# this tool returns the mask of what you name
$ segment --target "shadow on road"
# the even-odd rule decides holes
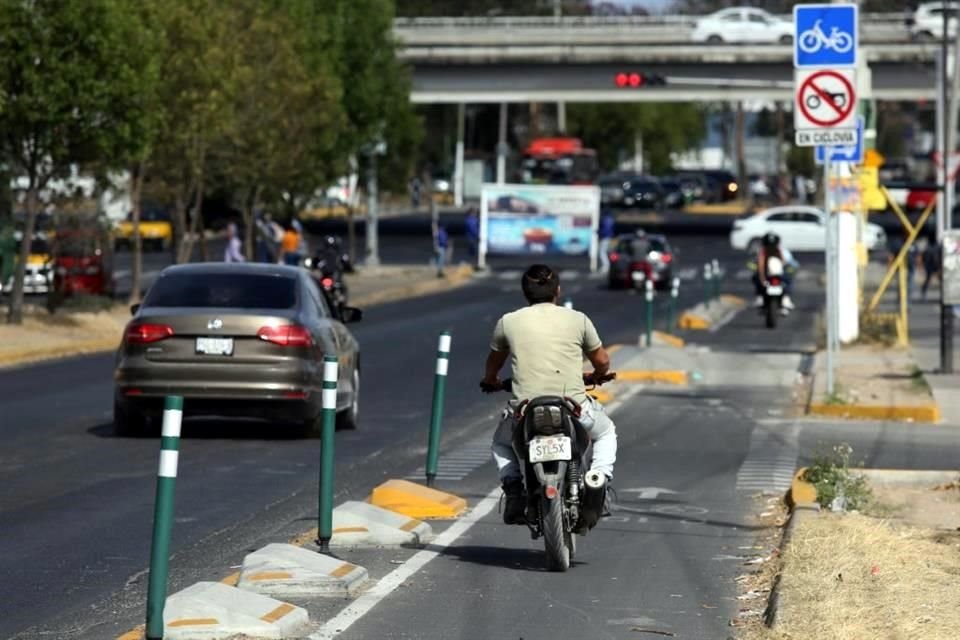
[[[526,571],[547,572],[544,551],[540,549],[524,548],[524,549],[474,545],[452,546],[441,549],[428,544],[426,548],[437,552],[444,556],[457,558],[459,561],[489,567],[511,569],[519,571]],[[574,560],[572,566],[588,564]]]

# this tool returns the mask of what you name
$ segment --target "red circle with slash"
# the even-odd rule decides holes
[[[852,112],[854,105],[854,87],[846,77],[834,71],[825,70],[813,74],[806,78],[800,87],[797,98],[798,106],[805,118],[817,125],[827,127],[837,125],[846,119]],[[829,78],[839,80],[846,94],[846,101],[842,107],[837,105],[832,97],[839,94],[831,94],[816,84],[819,79]],[[815,95],[835,113],[837,117],[830,117],[824,118],[813,115],[807,106],[805,97],[810,91]]]

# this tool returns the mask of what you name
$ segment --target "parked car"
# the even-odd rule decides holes
[[[791,44],[793,40],[794,26],[792,22],[781,19],[761,9],[742,7],[733,7],[716,12],[698,20],[691,35],[693,42],[722,43],[768,43]]]
[[[771,232],[780,236],[782,245],[792,251],[824,251],[826,244],[825,214],[814,206],[790,205],[770,208],[744,219],[736,220],[730,235],[730,243],[733,248],[753,252],[758,251],[763,235]],[[869,250],[883,249],[886,242],[886,234],[878,224],[868,223],[865,230],[865,242]]]
[[[943,30],[943,15],[946,10],[948,20],[947,30],[949,39],[955,37],[957,30],[957,17],[960,12],[960,2],[926,2],[919,5],[908,21],[908,28],[913,39],[922,40],[941,39]]]
[[[680,180],[671,178],[661,178],[659,181],[663,194],[663,206],[670,209],[678,209],[684,207],[689,202]]]
[[[612,289],[637,286],[645,286],[645,281],[650,280],[657,289],[669,289],[672,282],[674,262],[674,252],[665,236],[657,234],[647,234],[641,231],[634,234],[621,235],[611,244],[613,248],[608,255],[610,266],[607,282]]]
[[[730,171],[718,169],[682,169],[675,172],[679,177],[696,176],[705,184],[703,198],[708,202],[723,202],[736,199],[740,194],[740,189],[737,179]]]
[[[346,306],[337,321],[307,270],[289,266],[266,264],[193,263],[168,267],[162,271],[141,305],[135,305],[116,356],[115,370],[114,425],[118,434],[142,434],[161,413],[165,395],[183,396],[185,414],[264,418],[279,423],[299,423],[309,435],[320,431],[323,364],[324,355],[337,355],[340,364],[337,394],[338,426],[355,429],[358,422],[360,378],[360,352],[358,342],[344,324],[361,319],[361,311]]]
[[[709,184],[706,176],[696,173],[690,172],[675,175],[667,176],[665,180],[675,181],[679,182],[682,191],[686,202],[695,202],[705,200],[709,194]]]
[[[604,205],[623,208],[646,208],[659,209],[663,203],[663,191],[657,179],[648,175],[626,174],[614,174],[600,178],[598,182],[601,192],[601,201]]]

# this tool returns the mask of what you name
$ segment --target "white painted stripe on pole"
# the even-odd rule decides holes
[[[162,425],[162,436],[167,437],[180,437],[181,433],[182,417],[182,410],[177,410],[169,409],[164,411]]]
[[[338,378],[338,361],[329,362],[325,361],[323,371],[323,382],[337,382]]]
[[[176,478],[177,476],[178,460],[178,451],[174,450],[161,450],[160,455],[158,474],[159,477]]]
[[[451,335],[445,334],[441,335],[439,339],[438,350],[442,352],[449,352],[451,345]]]
[[[449,361],[445,358],[438,358],[437,362],[436,373],[437,375],[446,376],[448,372],[448,363]]]
[[[337,393],[336,389],[324,389],[322,392],[322,409],[336,409],[337,403]]]

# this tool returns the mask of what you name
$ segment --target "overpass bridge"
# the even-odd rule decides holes
[[[791,46],[752,44],[693,44],[689,36],[696,18],[685,16],[614,18],[576,17],[560,18],[427,18],[395,20],[394,31],[401,44],[399,56],[413,67],[413,101],[417,103],[588,102],[771,100],[790,100],[793,73]],[[861,21],[861,52],[872,78],[872,98],[883,100],[934,99],[934,59],[940,43],[912,41],[901,16],[886,14],[864,14]],[[613,78],[620,71],[642,71],[666,76],[667,85],[624,90],[615,86]]]

